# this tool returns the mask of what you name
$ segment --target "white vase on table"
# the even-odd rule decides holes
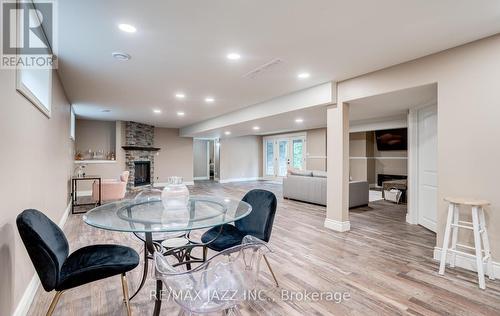
[[[162,191],[161,198],[164,209],[162,218],[162,222],[167,223],[173,226],[179,226],[186,225],[189,220],[189,191],[187,187],[183,182],[183,177],[169,177],[168,183]]]

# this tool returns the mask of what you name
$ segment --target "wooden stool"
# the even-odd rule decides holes
[[[485,289],[485,281],[483,263],[486,262],[487,269],[487,273],[490,279],[494,279],[491,255],[490,252],[490,247],[487,232],[483,206],[488,206],[490,203],[484,200],[480,200],[448,197],[443,200],[449,202],[449,206],[440,262],[439,274],[443,275],[445,270],[447,251],[451,252],[452,256],[450,262],[450,267],[455,267],[456,254],[468,254],[456,249],[459,247],[471,250],[475,250],[475,254],[479,284],[480,289]],[[474,238],[474,247],[472,247],[457,243],[458,233],[458,228],[473,230]],[[460,221],[459,216],[459,205],[471,207],[472,213],[472,222],[468,222]],[[452,233],[452,244],[449,249],[450,233]]]

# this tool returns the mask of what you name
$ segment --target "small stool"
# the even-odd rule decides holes
[[[445,271],[446,260],[447,252],[451,252],[452,256],[450,262],[450,267],[455,267],[456,254],[468,254],[456,249],[459,247],[471,250],[475,250],[475,254],[479,284],[480,289],[485,289],[485,281],[483,264],[486,263],[487,273],[490,279],[494,279],[491,255],[490,252],[490,247],[486,227],[484,212],[484,207],[490,205],[489,201],[470,199],[448,197],[443,200],[449,202],[449,206],[440,262],[439,274],[443,275]],[[458,233],[458,228],[473,230],[474,238],[474,247],[469,246],[457,243]],[[459,221],[459,205],[471,207],[472,215],[472,222]],[[452,244],[449,249],[450,233],[452,233]]]

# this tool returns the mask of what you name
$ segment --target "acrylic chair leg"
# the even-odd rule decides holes
[[[122,288],[123,292],[124,300],[127,310],[127,315],[130,316],[131,316],[131,310],[129,298],[128,284],[127,282],[126,275],[124,272],[121,276]]]
[[[279,287],[279,284],[274,272],[266,256],[264,254],[263,257],[269,269],[276,284],[276,287]]]
[[[46,316],[51,316],[53,313],[60,298],[63,293],[63,291],[57,291],[52,301],[46,314]]]
[[[179,316],[183,316],[188,315],[190,314],[187,314],[185,310],[181,307],[179,312],[178,315]]]
[[[237,306],[234,306],[234,307],[224,310],[223,315],[230,316],[240,316],[244,315],[242,314]]]

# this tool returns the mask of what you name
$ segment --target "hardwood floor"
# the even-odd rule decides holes
[[[260,188],[272,191],[277,195],[279,203],[270,244],[274,252],[268,257],[280,282],[281,289],[274,288],[270,273],[263,267],[261,286],[267,288],[267,300],[246,303],[241,309],[245,315],[500,315],[500,281],[487,281],[487,290],[483,291],[478,288],[476,274],[459,268],[446,270],[445,276],[437,275],[438,265],[432,258],[435,234],[419,226],[406,224],[404,207],[378,201],[350,212],[351,232],[339,233],[324,228],[325,207],[282,199],[281,185],[260,181],[252,182],[225,184],[202,182],[190,188],[193,194],[214,194],[241,198],[249,189]],[[68,291],[63,295],[54,315],[127,315],[122,299],[120,280],[117,276]],[[71,215],[65,227],[72,250],[89,244],[110,243],[129,245],[142,254],[142,244],[130,234],[105,231],[90,227],[83,222],[81,215]],[[340,303],[330,300],[313,301],[281,300],[281,291],[325,291],[350,294],[350,298]],[[143,290],[131,303],[133,315],[147,315],[152,313],[153,303],[148,293],[155,288],[151,278]],[[28,315],[44,315],[54,293],[46,293],[40,287]],[[179,309],[173,301],[163,302],[162,315],[177,315]],[[137,288],[141,272],[141,265],[128,276],[131,291]]]

